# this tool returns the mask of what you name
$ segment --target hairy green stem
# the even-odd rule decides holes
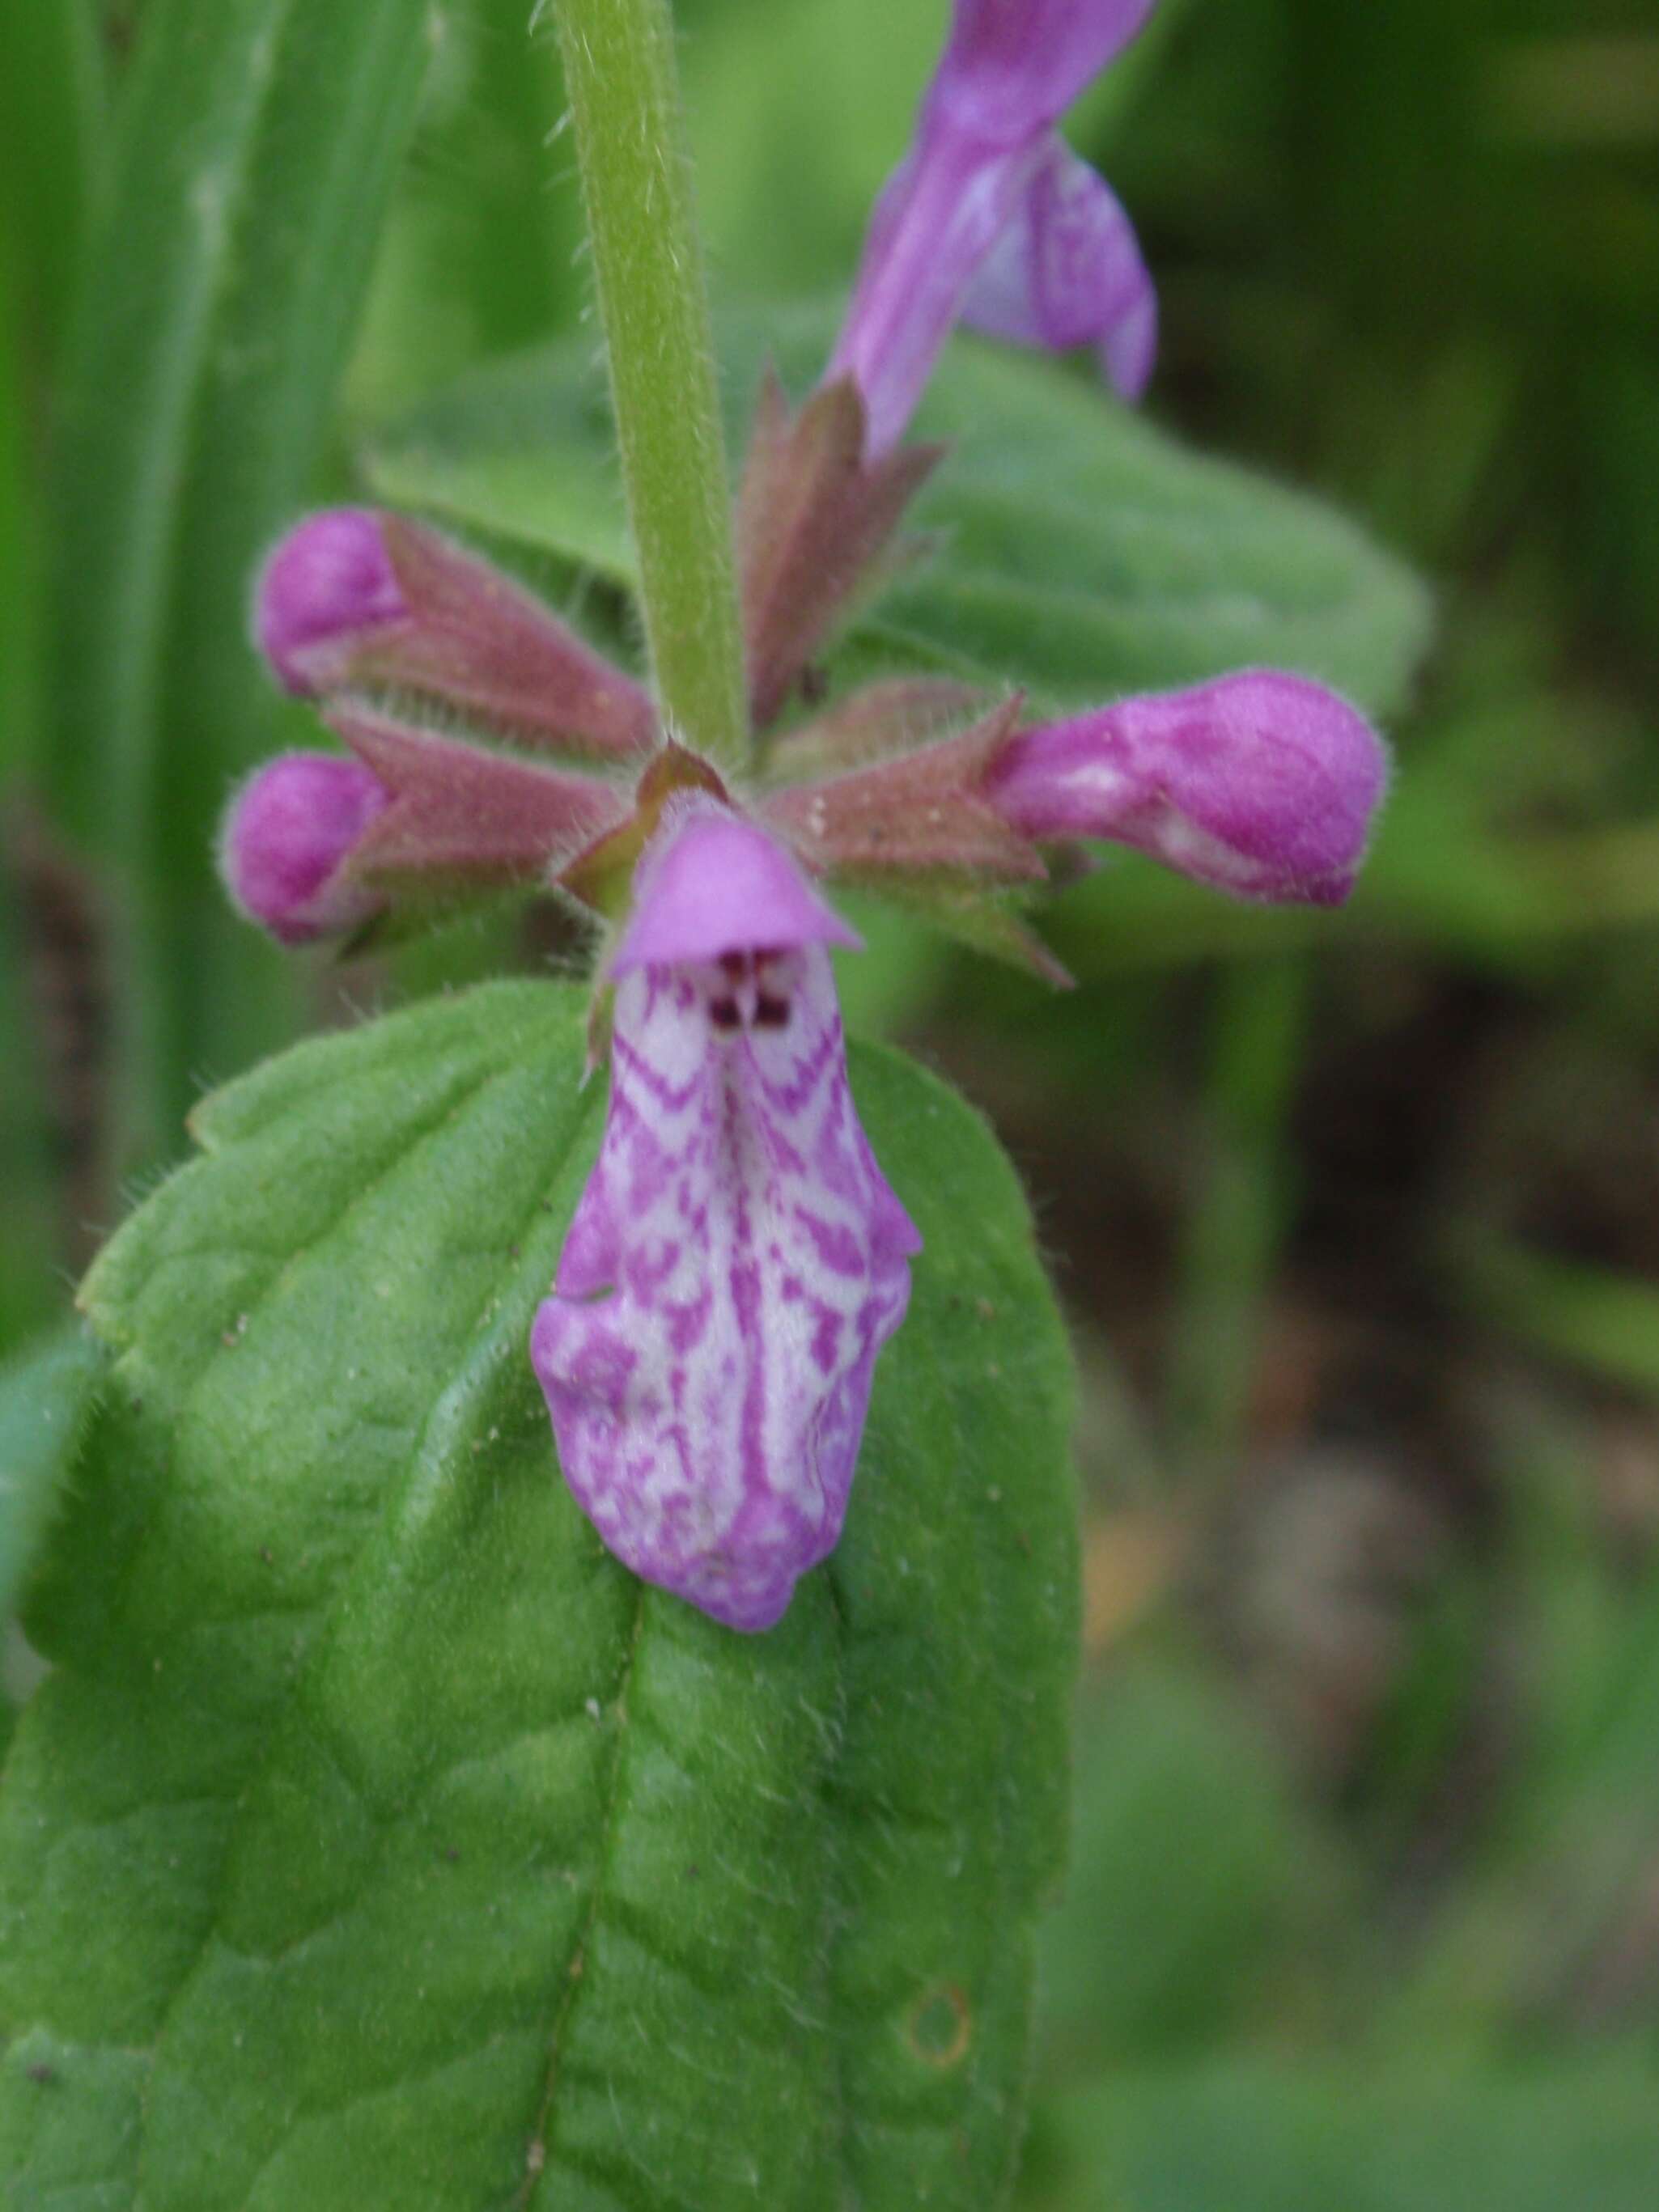
[[[684,741],[722,765],[741,768],[748,751],[744,659],[731,536],[730,499],[703,265],[679,110],[672,18],[666,0],[555,0],[586,206],[629,512],[639,562],[646,629],[658,694],[665,715]]]

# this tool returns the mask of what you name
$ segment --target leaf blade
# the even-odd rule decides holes
[[[48,623],[52,719],[42,770],[59,826],[115,866],[131,909],[131,986],[141,1011],[129,1040],[140,1102],[125,1149],[129,1165],[169,1144],[204,1066],[252,1058],[278,1034],[287,986],[252,937],[224,930],[212,866],[212,835],[229,776],[258,753],[275,700],[246,641],[246,601],[256,556],[303,493],[362,287],[375,229],[424,76],[432,19],[425,0],[374,0],[342,10],[322,0],[235,0],[205,12],[188,0],[165,0],[147,16],[121,110],[103,222],[91,244],[68,345],[52,504],[55,520]]]
[[[95,1392],[106,1365],[102,1349],[85,1330],[69,1325],[19,1354],[0,1369],[0,1620],[9,1615],[57,1506],[58,1492],[70,1474],[89,1424]]]
[[[1030,1917],[1056,1870],[1075,1605],[1062,1344],[1013,1176],[975,1116],[892,1056],[857,1055],[860,1110],[928,1238],[911,1319],[882,1364],[847,1540],[770,1636],[744,1639],[632,1579],[607,1556],[561,1484],[524,1343],[598,1139],[601,1098],[580,1086],[586,1032],[577,994],[499,984],[296,1050],[211,1102],[198,1119],[204,1149],[112,1245],[87,1292],[121,1379],[88,1458],[93,1474],[37,1589],[32,1632],[59,1664],[20,1728],[0,1802],[0,2020],[20,2040],[0,2081],[0,2172],[50,2181],[25,2054],[51,2049],[61,2102],[131,2147],[108,2202],[209,2206],[581,2204],[834,2206],[843,2181],[873,2207],[913,2203],[919,2159],[942,2205],[995,2201],[1013,2158],[1028,2015]],[[54,1958],[70,1940],[93,1960],[70,1986]],[[139,2093],[110,2052],[137,2049]]]

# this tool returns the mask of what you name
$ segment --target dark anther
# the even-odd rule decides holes
[[[753,1026],[763,1029],[783,1029],[790,1020],[791,1008],[788,999],[762,994],[757,997]]]
[[[748,973],[750,956],[744,952],[731,951],[720,956],[719,963],[725,975],[733,981],[740,980]]]
[[[730,997],[722,997],[710,1001],[709,1016],[714,1027],[723,1031],[735,1030],[740,1024],[740,1013],[735,1000]]]

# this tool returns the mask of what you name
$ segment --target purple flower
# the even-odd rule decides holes
[[[1387,787],[1388,753],[1369,722],[1334,693],[1302,677],[1261,671],[1234,674],[1191,690],[1135,697],[1079,718],[1033,729],[1014,738],[996,762],[988,783],[990,799],[1009,825],[1033,841],[1103,838],[1133,847],[1191,878],[1246,899],[1337,905],[1347,896],[1364,855],[1373,816]]]
[[[827,945],[857,942],[768,832],[707,799],[676,800],[639,868],[634,909],[610,969],[616,983],[611,1102],[599,1158],[570,1225],[552,1295],[537,1312],[531,1347],[570,1488],[610,1548],[631,1569],[735,1629],[757,1632],[781,1616],[797,1580],[838,1541],[859,1449],[877,1352],[904,1317],[918,1234],[882,1175],[854,1113]]]
[[[319,699],[343,690],[378,689],[422,694],[538,748],[629,761],[650,751],[657,738],[655,710],[645,689],[597,653],[538,600],[496,568],[426,526],[379,509],[346,507],[317,512],[294,526],[270,554],[256,588],[253,622],[257,642],[286,690]]]
[[[390,804],[390,794],[373,772],[356,761],[325,754],[298,752],[277,757],[259,769],[232,800],[222,832],[219,852],[222,878],[237,908],[286,945],[297,945],[324,935],[344,933],[368,920],[380,904],[377,896],[350,879],[346,864],[370,826]]]
[[[1136,398],[1150,376],[1156,344],[1156,299],[1127,216],[1109,188],[1054,135],[1059,115],[1140,27],[1153,0],[956,0],[951,37],[921,108],[911,150],[882,192],[872,220],[853,300],[825,380],[851,375],[865,401],[869,457],[878,459],[899,441],[954,323],[962,317],[994,334],[1055,349],[1091,343],[1120,392]]]
[[[283,687],[297,696],[310,696],[323,693],[344,673],[363,640],[403,623],[408,611],[375,513],[368,509],[344,507],[316,513],[278,542],[265,562],[256,587],[253,619],[256,641]]]

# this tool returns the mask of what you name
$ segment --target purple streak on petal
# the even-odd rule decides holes
[[[1155,0],[957,0],[950,37],[928,96],[928,112],[947,112],[952,120],[988,141],[1006,144],[1029,137],[1050,125],[1139,30]]]
[[[994,770],[993,799],[1012,826],[1033,839],[1105,838],[1136,848],[1195,879],[1246,899],[1339,905],[1350,892],[1389,775],[1383,741],[1358,712],[1320,684],[1287,673],[1248,671],[1185,691],[1133,698],[1091,714],[1030,731],[1012,743]]]
[[[368,919],[380,903],[374,895],[337,879],[339,869],[369,825],[389,803],[389,795],[378,778],[356,761],[325,754],[295,753],[270,761],[243,785],[230,804],[221,834],[219,856],[222,876],[231,897],[243,913],[289,945],[328,934],[342,933]]]
[[[601,1152],[568,1235],[553,1294],[537,1311],[531,1346],[569,1486],[611,1549],[635,1571],[740,1631],[763,1630],[781,1617],[799,1576],[825,1557],[840,1537],[878,1350],[903,1319],[918,1234],[877,1166],[853,1108],[830,965],[820,942],[776,953],[687,968],[631,967],[617,988],[611,1104]]]
[[[633,915],[609,967],[613,977],[642,968],[708,963],[757,947],[779,951],[827,943],[857,948],[860,940],[822,899],[781,845],[762,828],[713,805],[687,811],[668,823],[644,858],[637,873]]]
[[[962,313],[965,322],[989,335],[1055,351],[1094,345],[1109,379],[1126,399],[1138,399],[1150,378],[1156,353],[1158,321],[1156,295],[1129,220],[1108,185],[1057,137],[1050,136],[1025,185],[1020,203],[973,282]]]
[[[254,627],[257,641],[284,689],[310,696],[325,689],[365,634],[403,619],[407,611],[376,515],[370,510],[343,507],[314,514],[291,530],[269,555],[255,590]]]

